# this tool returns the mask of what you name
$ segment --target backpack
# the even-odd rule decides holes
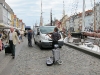
[[[16,31],[16,32],[19,37],[20,33],[17,29]]]
[[[57,41],[62,38],[61,37],[60,33],[56,32],[52,34],[52,39],[55,41]]]
[[[20,34],[19,30],[17,33],[18,37]]]
[[[61,39],[61,37],[60,33],[57,33],[57,40]]]

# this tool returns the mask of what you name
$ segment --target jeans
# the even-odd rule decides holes
[[[15,56],[15,45],[14,45],[12,40],[9,40],[10,49],[12,53],[12,56]]]
[[[32,46],[32,39],[28,39],[28,46]]]

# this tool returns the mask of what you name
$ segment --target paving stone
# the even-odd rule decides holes
[[[26,45],[24,45],[22,50],[21,50],[19,55],[16,60],[14,66],[12,70],[11,75],[100,75],[100,59],[94,57],[89,55],[76,50],[67,46],[63,46],[61,50],[60,51],[61,55],[61,59],[63,62],[63,64],[62,65],[58,65],[46,66],[46,61],[47,57],[52,56],[52,51],[50,50],[41,50],[37,47],[39,46],[33,45],[33,48],[29,48],[27,45],[27,40],[25,44]]]

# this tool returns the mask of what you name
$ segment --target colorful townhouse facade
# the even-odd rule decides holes
[[[100,29],[100,3],[98,3],[97,5],[96,3],[95,10],[94,12],[94,7],[90,10],[85,11],[85,16],[84,14],[85,19],[84,17],[85,26],[84,30],[86,30],[92,28],[90,29],[94,30],[94,26],[96,30]],[[74,28],[75,33],[76,32],[80,32],[82,28],[82,12],[80,13],[78,13],[69,17],[66,21],[66,29],[69,30],[69,29]],[[94,14],[95,11],[95,16]],[[95,20],[95,24],[94,22]]]
[[[6,0],[0,0],[0,27],[12,27],[18,29],[19,29],[23,28],[21,27],[26,28],[24,27],[23,26],[23,23],[21,19],[21,23],[20,20],[14,13],[12,9],[5,1]],[[21,30],[26,30],[24,29],[23,29]]]

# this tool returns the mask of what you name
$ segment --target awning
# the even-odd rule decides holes
[[[4,27],[6,26],[2,23],[0,23],[0,27]]]
[[[0,29],[10,29],[10,27],[0,27]]]
[[[5,25],[4,23],[0,23],[0,27],[12,27],[9,25]]]
[[[0,23],[0,29],[11,29],[9,28],[13,26],[7,25],[3,24],[5,23]]]

